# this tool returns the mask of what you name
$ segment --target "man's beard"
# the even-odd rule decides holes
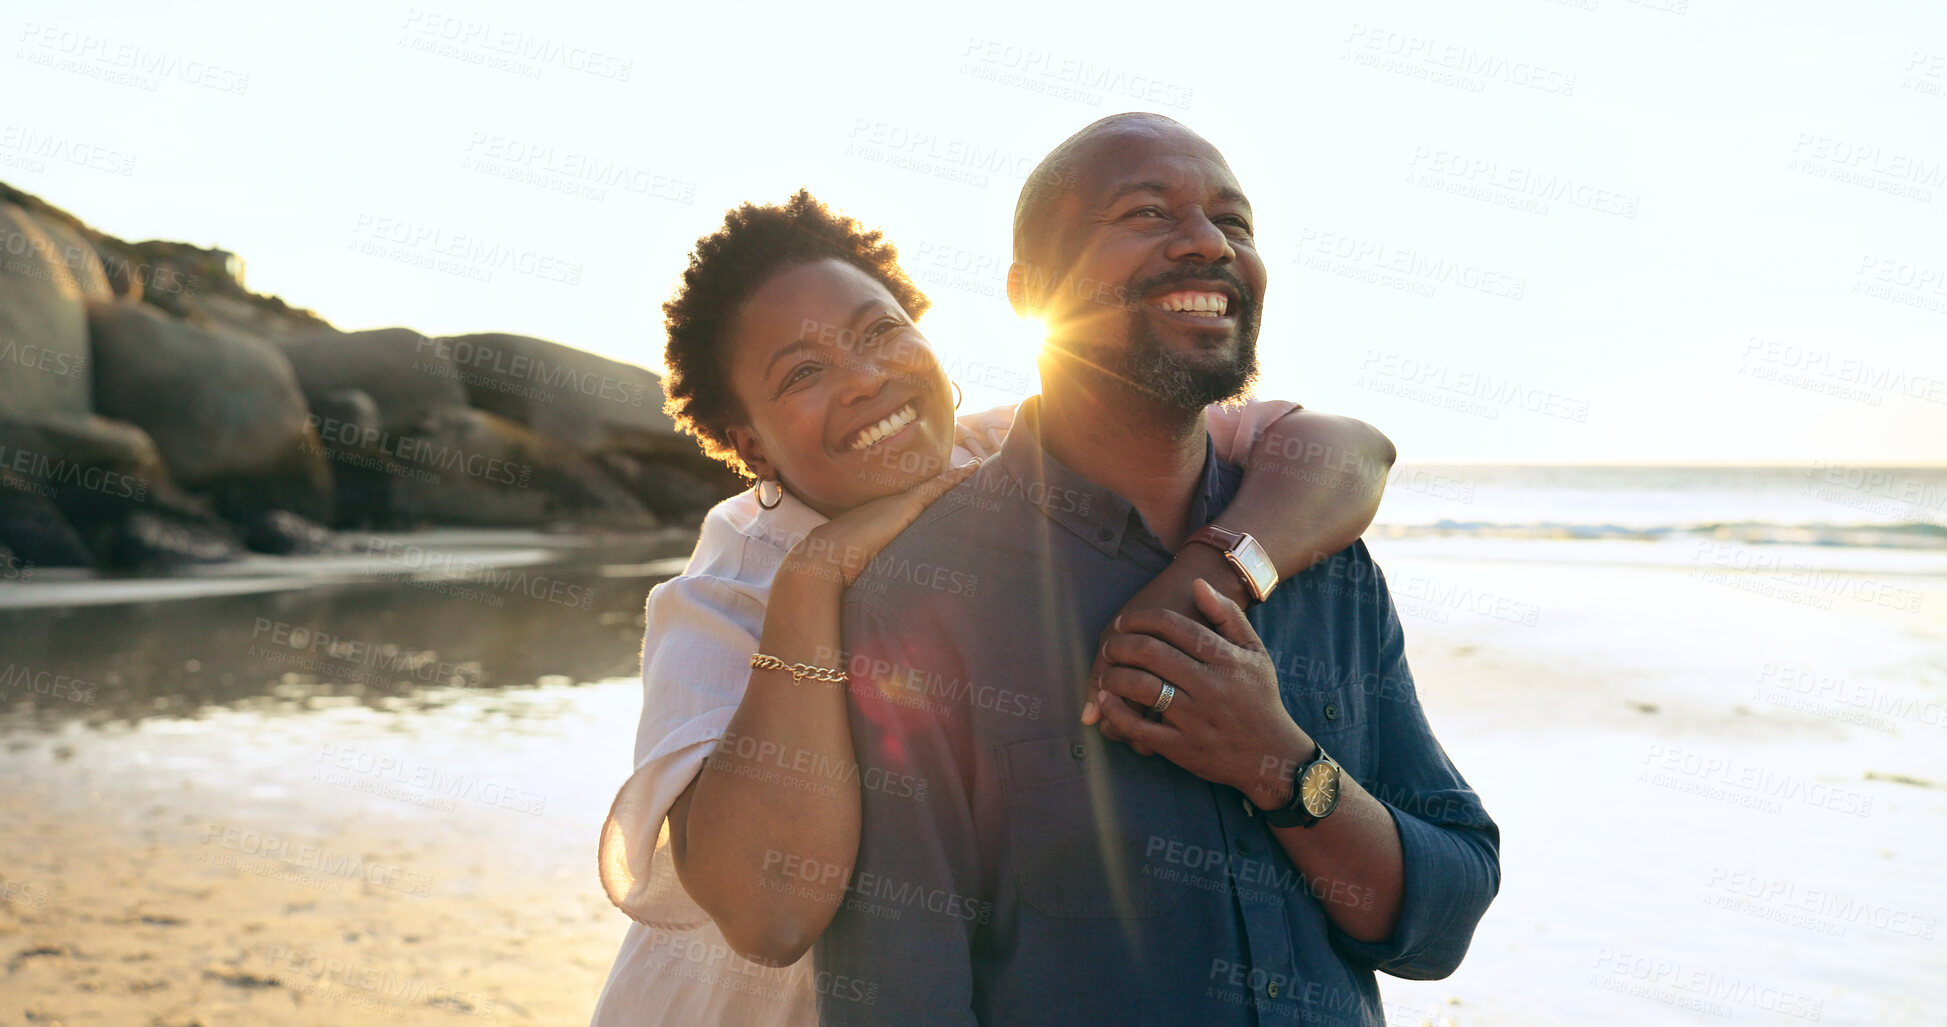
[[[1143,307],[1130,309],[1126,345],[1119,347],[1078,346],[1071,350],[1087,366],[1118,386],[1184,410],[1196,410],[1245,396],[1256,379],[1255,341],[1259,329],[1254,305],[1239,312],[1236,350],[1222,360],[1194,360],[1165,346],[1151,326]]]

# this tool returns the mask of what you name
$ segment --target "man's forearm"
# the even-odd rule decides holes
[[[1275,564],[1281,579],[1290,577],[1358,540],[1375,516],[1388,474],[1396,455],[1392,442],[1375,428],[1354,419],[1299,409],[1268,425],[1253,446],[1237,495],[1214,522],[1225,528],[1254,535]]]
[[[1347,773],[1341,773],[1339,804],[1329,816],[1308,828],[1272,828],[1273,833],[1303,877],[1328,918],[1346,934],[1360,941],[1380,942],[1390,938],[1396,928],[1404,891],[1403,849],[1390,811]],[[1317,746],[1308,738],[1294,739],[1285,755],[1266,758],[1262,785],[1248,796],[1261,808],[1274,808],[1290,802],[1293,771],[1316,756]]]

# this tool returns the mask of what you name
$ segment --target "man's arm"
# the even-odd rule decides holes
[[[856,866],[840,909],[814,948],[821,1025],[974,1024],[972,958],[974,936],[993,910],[982,874],[970,792],[974,782],[967,704],[928,687],[929,680],[964,681],[939,625],[926,623],[924,608],[903,610],[897,624],[889,624],[873,602],[849,602],[846,609],[850,716],[861,781],[862,823]]]
[[[1358,902],[1325,902],[1321,907],[1340,934],[1334,940],[1347,958],[1400,977],[1441,978],[1457,967],[1479,919],[1499,888],[1498,832],[1436,742],[1412,693],[1397,618],[1382,589],[1383,614],[1366,655],[1383,682],[1372,729],[1385,762],[1372,776],[1377,796],[1361,782],[1342,775],[1339,808],[1312,828],[1274,829],[1273,833],[1317,895],[1360,895]],[[1122,633],[1108,643],[1108,656],[1119,665],[1104,675],[1103,710],[1129,736],[1202,778],[1239,789],[1261,810],[1288,804],[1291,771],[1314,757],[1316,745],[1284,708],[1270,659],[1238,606],[1206,586],[1198,586],[1198,607],[1216,630],[1169,612],[1123,618]],[[1147,721],[1112,696],[1145,706],[1155,703],[1165,680],[1178,689],[1163,721]]]

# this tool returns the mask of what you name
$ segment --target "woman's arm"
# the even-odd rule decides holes
[[[670,849],[683,889],[710,915],[732,948],[754,962],[782,967],[798,960],[828,925],[843,898],[857,855],[860,818],[859,783],[843,686],[773,669],[753,669],[744,695],[718,747],[669,813]],[[867,503],[816,528],[786,557],[773,582],[758,650],[788,664],[842,670],[841,607],[844,590],[879,551],[927,506],[972,471],[972,465],[949,471],[907,491]]]
[[[758,963],[781,966],[796,961],[822,931],[838,907],[856,855],[860,815],[855,766],[843,686],[806,679],[795,684],[790,672],[752,669],[747,690],[717,748],[670,811],[670,850],[683,887],[712,918],[733,950]],[[800,544],[779,568],[771,590],[759,650],[790,664],[837,668],[843,579]]]
[[[1396,452],[1392,441],[1374,427],[1355,419],[1296,408],[1264,428],[1243,464],[1245,473],[1235,498],[1212,523],[1255,536],[1277,567],[1281,579],[1289,578],[1355,542],[1374,519]],[[1220,555],[1205,545],[1193,549],[1212,553],[1241,591],[1241,584]]]
[[[1212,523],[1254,536],[1277,567],[1282,581],[1356,541],[1375,516],[1388,474],[1397,454],[1386,435],[1356,419],[1296,408],[1265,427],[1250,451],[1238,493]],[[1162,607],[1199,620],[1190,584],[1201,577],[1243,607],[1251,600],[1238,576],[1219,551],[1207,545],[1188,545],[1164,571],[1125,605],[1122,614]],[[1084,702],[1083,723],[1096,723],[1099,716],[1092,700]],[[1098,651],[1090,682],[1107,668]],[[1110,724],[1103,723],[1105,736],[1124,741]],[[1103,643],[1113,631],[1113,624],[1103,632]]]

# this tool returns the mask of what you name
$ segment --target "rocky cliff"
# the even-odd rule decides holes
[[[400,530],[437,524],[642,529],[666,522],[691,523],[737,483],[673,429],[654,373],[545,340],[504,334],[428,337],[403,327],[344,333],[314,313],[245,288],[235,254],[176,242],[128,242],[102,233],[39,198],[0,183],[0,581],[30,576],[33,567],[70,566],[164,572],[190,564],[236,559],[247,551],[301,553],[342,549],[338,530]]]

